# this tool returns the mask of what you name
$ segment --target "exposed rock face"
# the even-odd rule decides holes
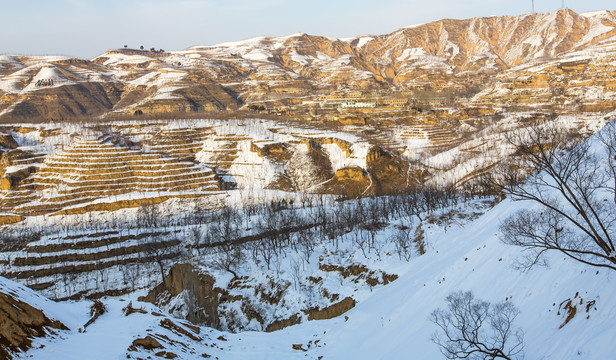
[[[394,281],[399,277],[395,274],[389,274],[382,271],[370,271],[365,265],[359,264],[353,264],[345,267],[331,264],[319,264],[319,269],[323,271],[332,272],[339,272],[345,279],[351,277],[352,281],[356,282],[360,279],[364,279],[369,286],[386,285]]]
[[[222,289],[214,287],[215,279],[209,275],[198,273],[190,264],[176,264],[165,278],[164,282],[156,287],[145,297],[141,300],[160,305],[166,305],[170,299],[183,293],[186,319],[196,324],[201,324],[217,328],[219,325],[219,315],[218,311],[219,301],[219,296],[223,293]]]
[[[17,148],[18,146],[12,137],[4,143],[8,145],[15,145],[11,150],[4,152],[0,151],[0,190],[8,190],[13,189],[18,186],[20,182],[36,171],[36,167],[32,166],[22,167],[18,170],[14,171],[10,173],[6,173],[6,169],[10,166],[17,165],[17,164],[24,165],[32,164],[36,161],[35,156],[32,152],[22,150]]]
[[[211,275],[201,273],[188,264],[175,264],[165,278],[164,282],[151,290],[149,294],[140,300],[147,301],[166,308],[172,313],[196,324],[234,331],[243,330],[242,324],[237,322],[235,310],[227,311],[224,305],[235,302],[239,303],[242,315],[250,321],[255,320],[261,325],[261,329],[270,332],[301,323],[304,320],[316,320],[329,319],[341,315],[355,306],[355,300],[349,297],[325,307],[304,310],[285,319],[272,320],[263,311],[265,307],[253,304],[241,295],[231,295],[233,288],[254,288],[254,295],[264,304],[275,306],[285,302],[282,299],[287,288],[280,288],[273,284],[271,289],[266,289],[261,285],[251,284],[248,277],[235,278],[229,284],[227,289],[222,289],[214,286],[215,280]],[[363,277],[367,283],[373,274],[364,267],[352,267],[346,270],[358,274],[358,278]],[[396,279],[388,274],[385,280],[375,279],[374,285],[387,283]],[[225,317],[224,327],[220,317]],[[230,307],[237,310],[237,305]],[[337,301],[337,297],[330,301]],[[338,271],[337,268],[330,271]]]
[[[33,307],[28,304],[14,298],[9,294],[0,291],[0,359],[11,359],[18,354],[25,351],[30,348],[33,338],[38,337],[43,337],[49,334],[55,334],[53,329],[68,330],[68,328],[60,322],[51,320],[40,310]]]
[[[7,149],[14,149],[18,147],[18,145],[11,134],[6,134],[0,133],[0,153],[2,150],[2,148]]]
[[[349,167],[337,170],[335,175],[333,188],[338,192],[349,197],[358,197],[364,195],[370,195],[374,193],[370,173],[366,170],[356,166],[352,167]]]
[[[161,349],[163,347],[158,340],[157,341],[154,337],[147,335],[149,336],[147,336],[143,338],[135,339],[132,344],[132,347],[128,349],[131,350],[133,346],[135,348],[139,347],[143,348],[147,350]]]
[[[272,332],[280,330],[290,326],[296,325],[300,323],[301,322],[301,318],[298,314],[294,314],[294,315],[287,319],[279,320],[273,322],[267,326],[265,331],[268,332]]]
[[[321,320],[330,319],[341,315],[353,308],[356,304],[355,300],[350,297],[341,300],[341,301],[321,309],[311,309],[306,311],[309,320]]]
[[[367,170],[371,175],[374,183],[375,193],[379,195],[397,193],[404,189],[412,188],[425,182],[421,173],[410,172],[410,167],[409,163],[392,154],[374,146],[368,154],[367,161]]]
[[[0,181],[0,190],[10,190],[16,188],[20,184],[22,180],[26,179],[29,176],[36,171],[36,167],[26,167],[28,168],[23,168],[13,172],[9,173],[5,173],[3,178]]]

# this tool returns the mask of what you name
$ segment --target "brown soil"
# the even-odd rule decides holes
[[[308,320],[321,320],[330,319],[341,315],[345,313],[356,305],[356,301],[351,297],[347,297],[339,302],[331,305],[327,307],[321,309],[315,308],[305,311],[304,311],[308,316]]]
[[[18,300],[6,293],[0,291],[0,359],[13,359],[13,356],[30,348],[33,338],[38,337],[43,337],[49,334],[55,334],[53,329],[68,330],[66,326],[60,322],[51,320],[40,310],[35,308],[28,304]]]
[[[134,340],[131,347],[129,347],[129,350],[135,351],[137,347],[141,347],[147,350],[159,349],[163,347],[158,340],[153,337],[149,335],[143,338],[139,338]]]
[[[299,314],[294,314],[294,315],[287,319],[278,320],[273,322],[267,326],[265,331],[268,332],[272,332],[280,330],[290,326],[296,325],[300,323],[301,322],[301,318]]]

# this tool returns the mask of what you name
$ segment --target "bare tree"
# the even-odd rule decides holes
[[[162,216],[157,206],[154,204],[143,203],[139,208],[137,218],[137,222],[140,227],[150,228],[154,228],[158,227],[161,221]]]
[[[170,257],[173,253],[173,249],[168,246],[161,246],[157,243],[152,242],[148,242],[145,253],[154,260],[157,264],[159,268],[162,283],[166,282],[165,281],[165,277],[166,273],[164,264],[164,260]]]
[[[226,206],[222,211],[217,214],[208,228],[208,232],[205,236],[216,245],[216,249],[211,249],[216,253],[211,262],[211,266],[218,269],[228,271],[236,278],[238,277],[237,273],[237,269],[243,261],[244,257],[243,249],[241,244],[235,243],[240,236],[239,224],[241,224],[241,219],[237,211]]]
[[[616,270],[616,250],[612,236],[616,230],[616,208],[615,189],[616,159],[614,159],[616,144],[616,133],[612,122],[599,135],[599,141],[590,139],[574,147],[575,142],[565,131],[552,127],[536,127],[513,139],[519,161],[492,178],[491,183],[511,196],[513,200],[529,200],[540,205],[538,209],[520,211],[501,225],[504,243],[517,245],[529,250],[527,260],[522,265],[528,268],[539,262],[541,255],[548,251],[554,250],[584,264]],[[521,169],[535,169],[526,180]]]
[[[513,322],[519,313],[518,309],[510,302],[499,303],[494,305],[474,298],[472,292],[455,292],[446,297],[447,309],[437,309],[431,313],[430,320],[441,329],[432,336],[432,341],[438,345],[442,354],[448,359],[506,359],[511,360],[523,358],[523,334],[522,330],[513,326]]]
[[[393,239],[393,244],[394,242],[396,252],[401,260],[403,259],[409,262],[412,256],[412,238],[411,234],[412,228],[412,221],[411,219],[407,225],[404,221],[401,225],[399,225]]]
[[[239,278],[238,273],[239,268],[244,261],[245,255],[242,244],[238,244],[231,242],[223,242],[217,247],[216,251],[210,261],[209,265],[216,269],[226,271],[233,275],[233,278]]]

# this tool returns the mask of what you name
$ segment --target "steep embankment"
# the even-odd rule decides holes
[[[50,301],[32,293],[29,289],[0,277],[0,359],[12,359],[27,351],[33,346],[33,342],[38,338],[49,336],[53,337],[57,336],[59,331],[70,330],[60,321],[50,319],[43,309],[53,305]],[[52,315],[56,315],[52,310]]]

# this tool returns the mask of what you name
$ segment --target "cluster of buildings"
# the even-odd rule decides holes
[[[318,104],[325,107],[329,107],[333,106],[340,110],[345,109],[368,109],[382,107],[386,107],[401,108],[413,106],[433,106],[431,107],[443,106],[452,104],[455,99],[452,95],[444,92],[424,92],[414,95],[409,93],[390,97],[372,96],[368,96],[357,93],[342,94],[340,95],[336,94],[319,97],[318,101],[305,101],[303,105],[314,104]]]
[[[390,107],[405,107],[411,104],[409,97],[366,97],[350,94],[352,95],[338,96],[334,95],[321,97],[321,104],[337,104],[341,108],[372,108],[385,106]]]

